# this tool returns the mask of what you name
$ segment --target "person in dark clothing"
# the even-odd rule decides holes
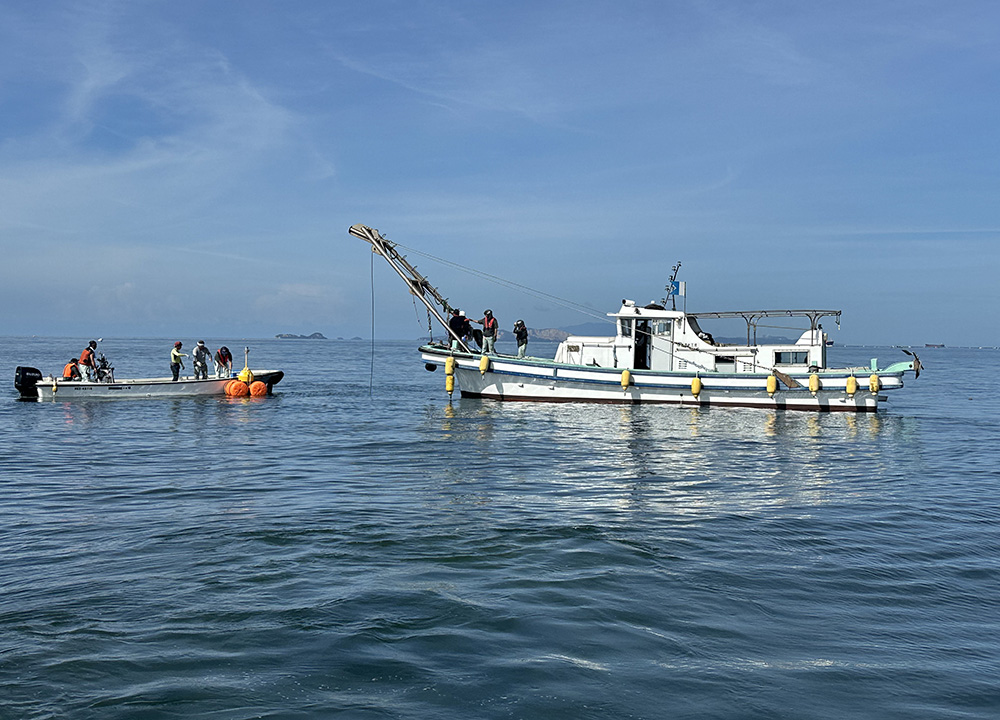
[[[459,308],[454,308],[448,324],[450,329],[454,334],[450,341],[452,351],[459,350],[459,342],[455,336],[462,339],[464,342],[467,331],[468,320],[461,315]]]
[[[513,328],[517,345],[517,358],[524,358],[526,354],[526,350],[528,339],[528,331],[522,319],[518,319]]]

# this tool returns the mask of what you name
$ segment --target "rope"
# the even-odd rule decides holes
[[[395,242],[396,246],[410,252],[490,281],[498,285],[520,290],[541,299],[546,299],[559,305],[605,322],[610,322],[607,317],[583,305],[567,299],[537,290],[528,286],[509,280],[472,268],[467,267],[453,261],[438,257]]]
[[[374,277],[374,253],[371,254],[370,269],[371,303],[371,332],[370,361],[370,370],[369,393],[371,399],[373,395],[374,362],[375,354],[375,300]]]

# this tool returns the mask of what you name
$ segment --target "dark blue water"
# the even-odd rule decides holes
[[[273,398],[96,401],[46,404],[15,402],[11,380],[17,363],[55,371],[89,339],[0,339],[0,368],[10,393],[0,404],[0,718],[837,718],[995,718],[1000,716],[1000,428],[1000,351],[948,350],[922,351],[927,373],[896,394],[878,415],[818,415],[735,409],[545,405],[446,399],[443,374],[424,372],[413,343],[379,343],[372,390],[368,342],[252,341],[251,365],[286,370]],[[106,340],[102,345],[123,375],[166,375],[170,340]],[[897,350],[834,348],[835,362],[904,359]],[[242,340],[227,343],[242,358]]]

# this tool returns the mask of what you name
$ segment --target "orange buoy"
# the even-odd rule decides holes
[[[267,384],[259,380],[251,383],[249,387],[249,392],[252,397],[262,397],[268,394]]]
[[[249,393],[249,389],[246,383],[239,380],[232,380],[225,387],[226,395],[234,397],[246,397]]]

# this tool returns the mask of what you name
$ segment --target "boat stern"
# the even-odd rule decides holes
[[[15,371],[14,387],[18,390],[21,399],[34,400],[38,398],[37,384],[43,377],[42,373],[37,368],[22,366],[18,366]]]

